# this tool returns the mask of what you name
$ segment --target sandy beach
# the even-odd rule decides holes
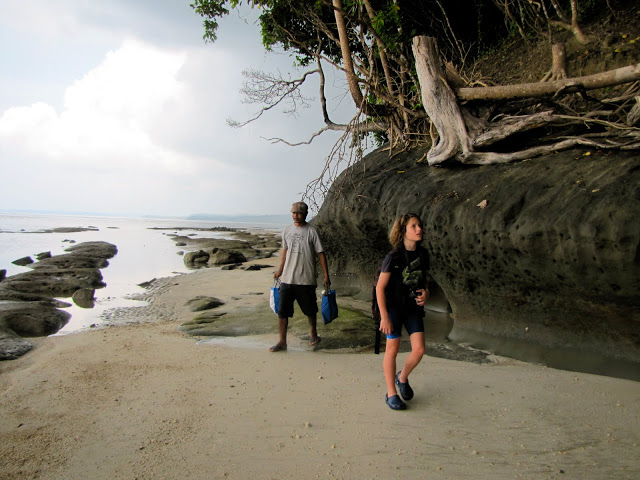
[[[385,405],[381,355],[310,350],[303,339],[291,338],[288,352],[270,353],[267,348],[277,339],[274,334],[207,341],[179,332],[177,326],[195,316],[184,304],[197,295],[212,295],[225,301],[226,313],[265,305],[274,269],[223,271],[216,267],[162,280],[149,293],[150,306],[123,310],[113,316],[113,326],[62,336],[34,339],[35,349],[19,359],[0,363],[0,479],[326,479],[387,479],[391,478],[468,479],[640,479],[640,382],[552,369],[499,357],[483,365],[427,357],[410,378],[416,395],[405,412],[392,411]],[[279,257],[249,262],[276,266]],[[275,314],[263,319],[276,325]]]

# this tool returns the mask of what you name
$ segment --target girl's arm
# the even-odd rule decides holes
[[[391,334],[392,330],[392,326],[388,314],[386,302],[385,290],[389,282],[391,274],[390,272],[381,272],[376,287],[376,297],[381,316],[380,325],[380,332],[387,334]]]

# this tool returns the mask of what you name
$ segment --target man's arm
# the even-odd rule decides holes
[[[287,249],[283,248],[281,256],[281,262],[279,268],[274,274],[274,279],[276,279],[280,278],[283,272],[286,261],[287,251]]]
[[[317,255],[320,262],[321,267],[324,273],[324,281],[325,289],[328,290],[331,284],[329,277],[328,267],[326,257],[324,253],[325,252],[318,252]]]

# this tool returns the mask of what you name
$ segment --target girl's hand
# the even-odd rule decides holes
[[[418,306],[424,306],[429,296],[429,291],[426,289],[420,289],[418,290],[417,291],[417,295],[415,299]]]
[[[392,330],[392,326],[388,316],[385,318],[381,318],[379,330],[386,335],[387,335],[391,334]]]

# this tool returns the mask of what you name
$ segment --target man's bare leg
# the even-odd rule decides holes
[[[287,344],[286,340],[288,325],[288,318],[278,317],[279,337],[279,342],[275,345],[270,348],[270,352],[276,352],[288,349],[287,348]]]
[[[318,337],[317,330],[317,319],[316,315],[310,315],[312,316],[308,316],[309,326],[310,324],[310,330],[309,345],[312,346],[317,345],[320,341],[320,337]]]

